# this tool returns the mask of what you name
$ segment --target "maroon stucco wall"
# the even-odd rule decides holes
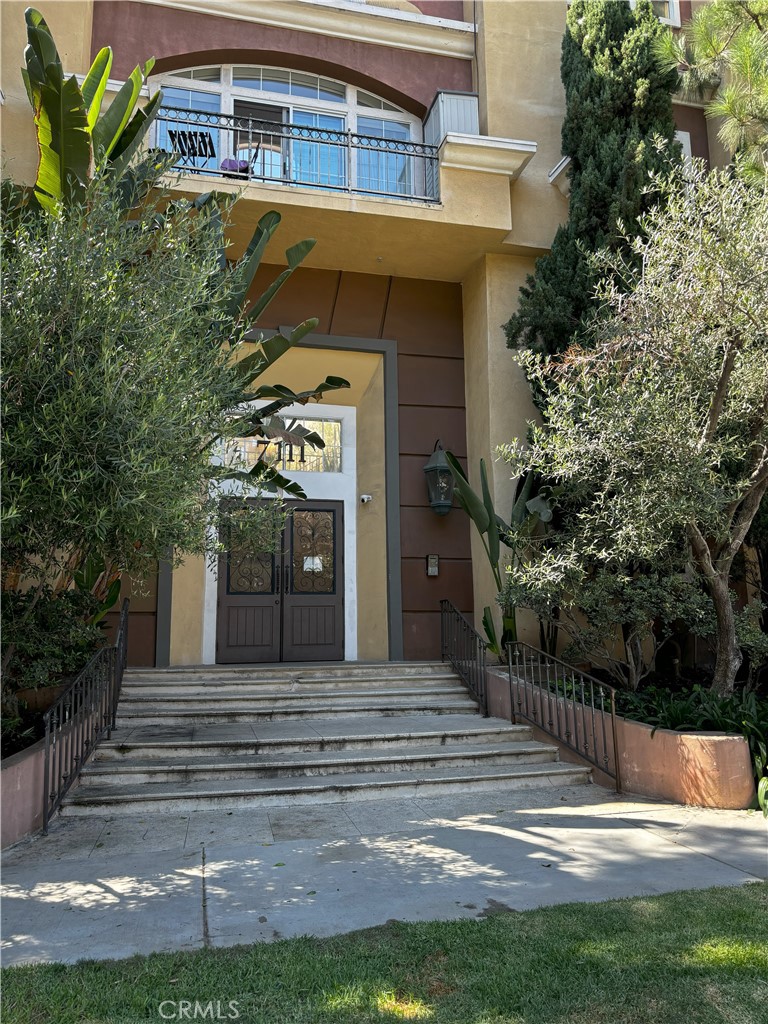
[[[675,123],[678,130],[690,133],[692,156],[703,159],[709,162],[710,157],[706,119],[703,109],[673,104],[673,115]]]
[[[92,56],[104,45],[113,45],[116,54],[111,77],[124,79],[135,65],[153,56],[157,59],[156,74],[196,64],[237,62],[288,67],[326,75],[377,93],[422,118],[438,90],[472,91],[471,63],[458,58],[407,51],[389,47],[257,24],[234,19],[134,2],[130,0],[102,0],[94,6]]]
[[[460,21],[464,21],[464,7],[463,0],[411,0],[411,2],[425,14],[434,17]]]
[[[299,322],[314,315],[320,319],[317,334],[389,339],[397,341],[400,454],[400,504],[404,650],[406,659],[439,658],[439,599],[446,598],[471,617],[473,606],[469,521],[457,507],[441,518],[429,508],[423,468],[438,438],[459,457],[466,458],[466,431],[461,291],[460,284],[301,268],[290,279],[269,306],[269,326]],[[256,295],[280,272],[278,267],[262,267],[253,286]],[[439,554],[441,571],[437,577],[426,577],[426,555]]]

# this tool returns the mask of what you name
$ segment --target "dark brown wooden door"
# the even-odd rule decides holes
[[[292,510],[287,520],[279,555],[230,552],[220,558],[217,628],[217,663],[258,663],[344,660],[343,549],[343,506],[341,502],[307,501]]]

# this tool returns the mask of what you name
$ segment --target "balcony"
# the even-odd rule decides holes
[[[175,170],[185,175],[213,176],[231,180],[317,189],[324,192],[374,196],[436,204],[440,201],[439,186],[438,147],[394,137],[385,138],[325,128],[319,118],[316,124],[282,123],[229,114],[165,107],[159,111],[154,132],[154,145],[177,154]]]

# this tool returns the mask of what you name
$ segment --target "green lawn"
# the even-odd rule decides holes
[[[261,945],[137,957],[128,960],[10,968],[3,971],[3,1024],[98,1024],[161,1020],[160,1003],[167,1019],[227,1019],[230,999],[238,1002],[239,1021],[263,1024],[391,1024],[405,1020],[453,1024],[764,1024],[768,1019],[768,884],[751,885],[501,914],[479,921],[389,925],[330,939],[299,939]],[[189,1016],[179,1016],[179,1000],[190,1000]],[[197,999],[208,1016],[193,1016]]]

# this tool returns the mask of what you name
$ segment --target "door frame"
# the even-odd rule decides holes
[[[343,560],[344,614],[344,661],[356,661],[358,648],[357,627],[357,467],[356,444],[356,408],[351,406],[318,405],[291,406],[281,414],[289,417],[340,420],[342,437],[342,473],[314,473],[291,471],[289,476],[298,482],[306,492],[309,499],[339,501],[343,502],[344,532]],[[206,562],[203,615],[202,665],[216,665],[216,624],[218,589],[218,558],[213,565],[210,559]],[[239,485],[232,483],[223,490],[233,494],[244,493]]]

